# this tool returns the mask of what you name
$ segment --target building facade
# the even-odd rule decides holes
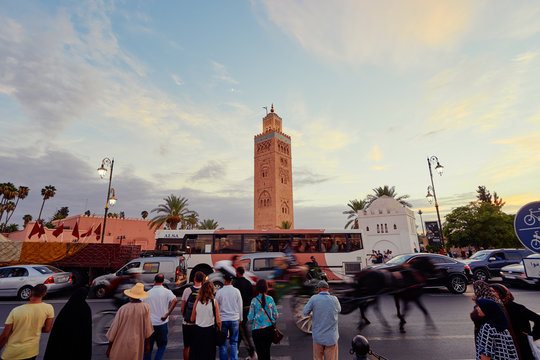
[[[414,212],[410,209],[401,204],[393,198],[388,196],[382,196],[374,201],[367,209],[358,212],[358,220],[359,228],[363,231],[364,247],[368,253],[374,250],[383,252],[388,250],[392,251],[393,256],[401,254],[414,252],[414,249],[420,250],[417,234]]]
[[[280,228],[285,221],[290,223],[290,228],[294,228],[292,174],[291,137],[282,132],[282,119],[276,114],[273,105],[270,111],[263,119],[263,132],[254,137],[254,229],[259,230]]]

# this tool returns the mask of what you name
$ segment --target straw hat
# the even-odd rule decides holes
[[[144,290],[144,285],[141,283],[137,283],[130,289],[128,289],[124,290],[124,294],[129,297],[131,298],[138,299],[144,299],[148,297],[148,293]]]

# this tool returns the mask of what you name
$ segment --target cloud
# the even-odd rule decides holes
[[[234,84],[238,84],[238,81],[231,77],[228,72],[226,66],[220,63],[215,61],[211,61],[215,73],[214,76],[217,79]]]
[[[441,2],[424,0],[402,1],[397,0],[380,2],[353,0],[329,1],[321,0],[263,0],[264,7],[270,20],[299,43],[308,51],[329,60],[347,63],[355,67],[361,64],[379,64],[388,62],[401,65],[405,63],[421,64],[429,54],[440,52],[446,53],[462,40],[470,27],[476,10],[475,4],[468,1]]]
[[[369,159],[374,161],[379,162],[382,158],[383,156],[378,145],[376,145],[372,147],[372,151],[371,152],[368,156]]]
[[[226,175],[227,171],[226,167],[224,163],[212,160],[207,163],[207,164],[197,171],[194,175],[190,177],[190,180],[197,181],[211,180],[218,181],[222,180]]]
[[[327,176],[321,175],[323,174],[318,174],[313,171],[309,169],[302,168],[298,169],[295,168],[295,170],[293,173],[293,184],[295,188],[299,188],[303,187],[307,185],[314,185],[323,183],[331,180],[334,177]]]

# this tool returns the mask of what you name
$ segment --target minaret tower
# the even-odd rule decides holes
[[[263,119],[263,132],[254,137],[254,230],[281,228],[282,222],[288,221],[294,229],[292,178],[291,149],[291,137],[282,132],[282,120],[275,112],[272,104],[271,110]]]

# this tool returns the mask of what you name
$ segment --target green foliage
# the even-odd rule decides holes
[[[0,224],[0,232],[6,233],[10,233],[14,232],[19,231],[19,229],[18,224],[13,223],[8,225],[2,224]]]
[[[488,202],[480,201],[478,202],[473,202],[466,206],[462,206],[455,209],[449,214],[446,217],[443,233],[447,241],[447,246],[463,247],[472,246],[478,248],[522,247],[514,232],[513,223],[514,215],[509,215],[501,211],[500,206]]]
[[[492,196],[489,190],[484,186],[479,186],[476,192],[477,192],[477,198],[479,202],[491,204],[501,208],[505,205],[505,203],[501,197],[500,199],[498,195],[495,191]]]
[[[345,226],[345,229],[349,227],[349,226],[353,229],[358,229],[359,227],[357,219],[357,212],[364,209],[367,205],[367,200],[362,200],[354,199],[349,201],[347,205],[350,209],[343,212],[344,215],[348,215],[347,219],[348,221]]]
[[[199,222],[198,229],[217,229],[219,225],[218,226],[218,222],[213,219],[206,219]]]
[[[181,223],[181,229],[184,229],[189,225],[187,220],[189,216],[194,214],[198,216],[197,213],[188,209],[188,199],[171,194],[171,195],[163,199],[165,203],[160,205],[156,208],[152,209],[151,212],[156,212],[158,215],[153,218],[149,225],[150,228],[158,228],[163,225],[166,224],[169,229],[177,229],[178,224]],[[194,223],[197,224],[198,221]]]
[[[282,221],[281,226],[278,228],[283,229],[291,229],[292,225],[292,223],[288,221]]]
[[[53,217],[52,220],[58,220],[62,219],[67,218],[69,214],[69,210],[68,207],[63,207],[58,210],[57,211]]]
[[[384,187],[379,187],[372,189],[374,193],[367,196],[368,205],[380,197],[387,195],[386,196],[392,197],[403,205],[404,205],[410,208],[413,206],[405,200],[411,196],[407,195],[403,195],[399,196],[395,190],[395,186],[391,187],[387,185],[382,186]]]

